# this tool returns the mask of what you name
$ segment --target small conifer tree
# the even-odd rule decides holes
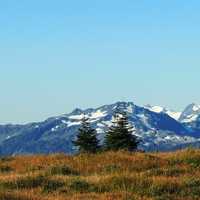
[[[129,123],[127,114],[124,112],[119,112],[115,113],[113,124],[108,130],[105,137],[105,143],[104,143],[106,151],[107,150],[115,150],[113,151],[121,150],[125,150],[132,151],[136,150],[139,143],[139,142],[136,136],[134,135],[133,134],[133,128]]]
[[[99,140],[97,138],[97,133],[95,129],[91,128],[90,123],[89,125],[88,119],[84,117],[82,120],[81,126],[78,131],[77,137],[75,141],[73,141],[74,145],[78,147],[79,152],[86,153],[96,153],[99,149],[100,148],[99,144]]]

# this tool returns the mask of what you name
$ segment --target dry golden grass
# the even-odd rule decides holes
[[[0,159],[0,200],[94,200],[184,200],[200,200],[200,150],[189,149],[180,151],[168,153],[131,153],[122,151],[118,152],[107,152],[94,155],[85,154],[73,156],[69,156],[62,154],[28,156],[6,157]]]

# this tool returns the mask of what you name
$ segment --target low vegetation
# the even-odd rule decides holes
[[[170,153],[138,153],[122,151],[114,152],[107,152],[95,154],[81,154],[73,156],[68,156],[63,154],[28,156],[21,156],[5,158],[0,159],[0,199],[3,200],[90,200],[196,200],[200,199],[200,150],[189,149]]]

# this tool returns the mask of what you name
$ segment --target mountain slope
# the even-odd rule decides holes
[[[192,129],[189,130],[184,124],[182,124],[163,112],[153,112],[149,109],[137,106],[130,102],[117,102],[117,103],[100,107],[96,109],[91,108],[86,110],[76,109],[71,113],[56,117],[53,117],[39,123],[32,123],[24,125],[8,126],[9,125],[0,126],[0,154],[4,155],[23,154],[48,153],[61,152],[73,153],[75,150],[71,141],[75,139],[77,131],[80,125],[81,120],[84,115],[88,117],[93,127],[97,130],[99,139],[103,142],[105,132],[110,125],[114,114],[118,109],[122,109],[128,113],[130,121],[134,128],[134,134],[138,136],[142,142],[140,148],[147,150],[169,150],[174,149],[179,146],[195,143],[199,141],[199,135],[195,133],[195,137]]]
[[[195,103],[188,105],[182,113],[179,119],[182,123],[188,123],[196,121],[200,114],[200,105],[194,104]]]

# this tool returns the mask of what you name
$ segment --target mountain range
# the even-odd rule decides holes
[[[25,124],[26,125],[16,125],[10,124],[4,125],[0,125],[0,155],[34,154],[41,153],[47,154],[50,153],[63,152],[71,154],[76,152],[72,142],[76,138],[77,131],[80,126],[81,120],[84,116],[88,117],[92,127],[96,129],[100,140],[103,143],[105,132],[112,123],[114,113],[120,108],[127,112],[129,120],[133,127],[133,134],[137,135],[141,142],[139,148],[148,151],[170,151],[183,148],[190,146],[199,147],[200,145],[200,105],[195,104],[191,104],[186,107],[183,112],[175,112],[159,106],[153,106],[149,105],[143,106],[138,106],[131,102],[118,102],[116,103],[102,106],[98,108],[91,108],[83,110],[78,108],[72,111],[71,113],[49,118],[45,121]]]

